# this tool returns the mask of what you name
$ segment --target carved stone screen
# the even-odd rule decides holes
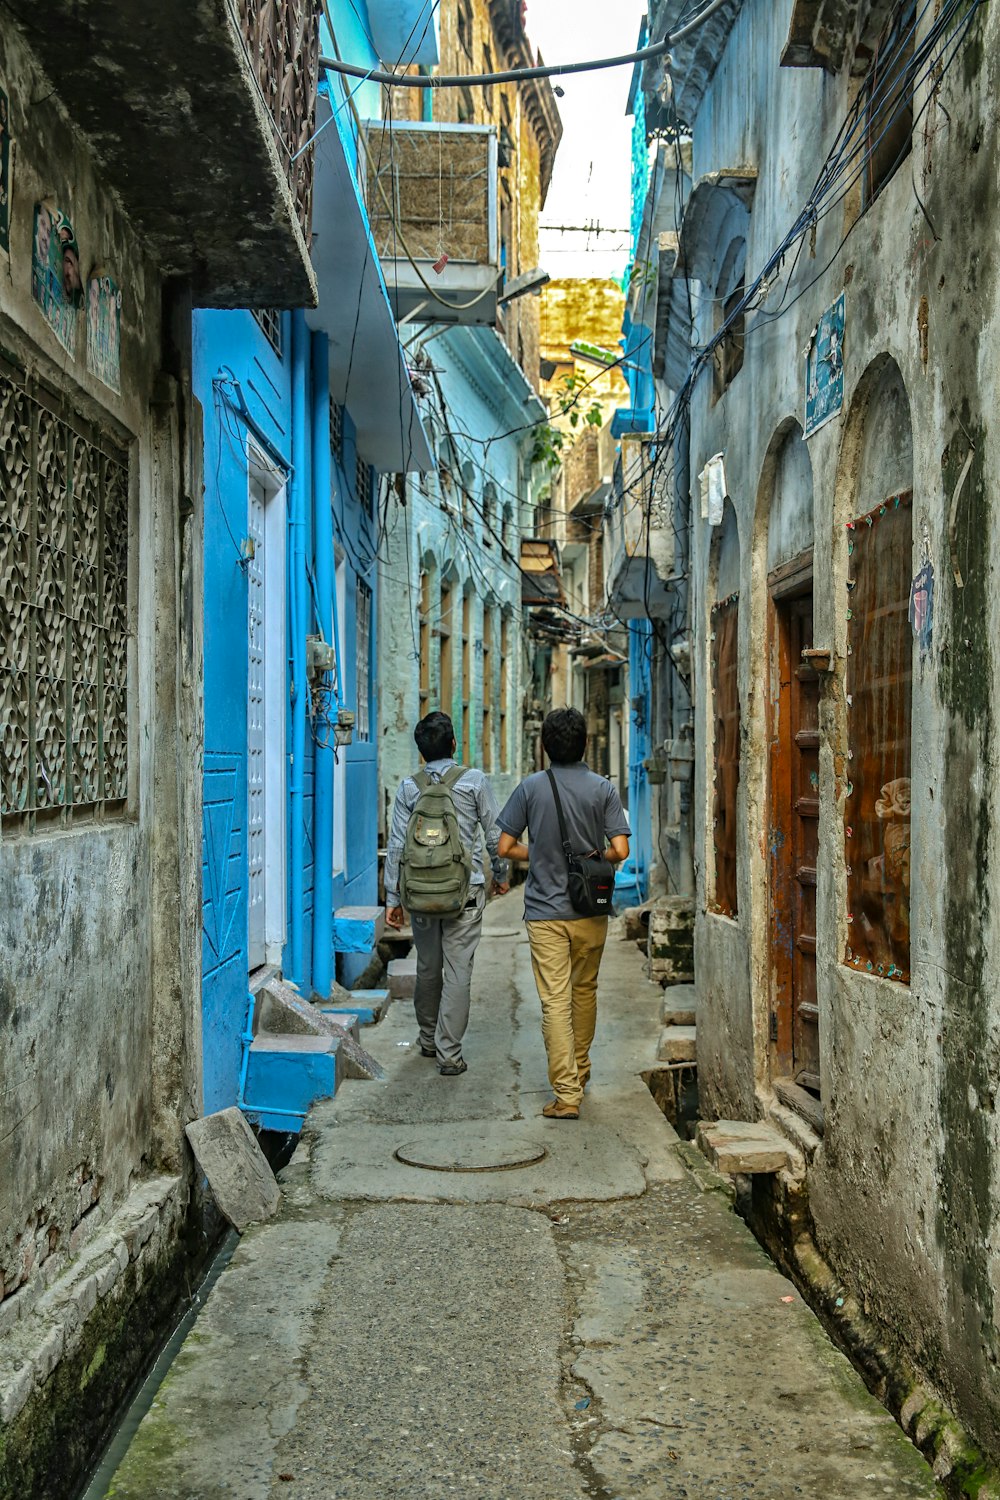
[[[907,983],[910,964],[910,807],[912,638],[908,615],[912,568],[912,517],[911,494],[893,497],[848,527],[849,566],[847,696],[849,736],[849,774],[845,818],[849,927],[846,961],[851,967]]]
[[[128,793],[128,536],[129,490],[127,459],[100,432],[68,411],[65,404],[10,366],[0,362],[0,814],[11,831],[69,821],[76,813],[122,812]]]
[[[738,689],[738,645],[739,599],[734,595],[713,606],[711,651],[714,718],[714,778],[713,823],[715,859],[715,892],[711,910],[731,917],[737,916],[737,803],[740,769],[740,707]]]

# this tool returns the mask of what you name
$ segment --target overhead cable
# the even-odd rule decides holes
[[[428,90],[528,81],[601,70],[655,60],[666,55],[671,49],[701,25],[728,0],[710,0],[697,17],[661,41],[626,54],[572,63],[515,68],[478,74],[440,75],[419,75],[370,70],[344,61],[321,56],[319,61],[322,68],[341,75],[369,80],[380,84]]]

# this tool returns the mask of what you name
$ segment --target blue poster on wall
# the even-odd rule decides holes
[[[844,379],[843,354],[845,323],[845,294],[841,293],[837,300],[824,312],[812,334],[806,353],[806,389],[804,435],[809,437],[833,417],[839,414],[842,408]]]

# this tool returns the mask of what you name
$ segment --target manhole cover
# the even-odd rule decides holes
[[[542,1145],[528,1141],[507,1145],[474,1140],[462,1146],[445,1143],[415,1141],[400,1146],[394,1153],[395,1158],[403,1164],[426,1170],[460,1173],[489,1172],[520,1169],[537,1164],[547,1157],[547,1149]]]

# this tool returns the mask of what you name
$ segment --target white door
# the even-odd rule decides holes
[[[248,667],[247,838],[249,877],[248,913],[250,971],[266,962],[266,787],[265,764],[266,684],[265,661],[266,568],[265,527],[266,493],[260,480],[251,474],[249,481],[248,534],[251,544],[247,567],[248,589]]]

